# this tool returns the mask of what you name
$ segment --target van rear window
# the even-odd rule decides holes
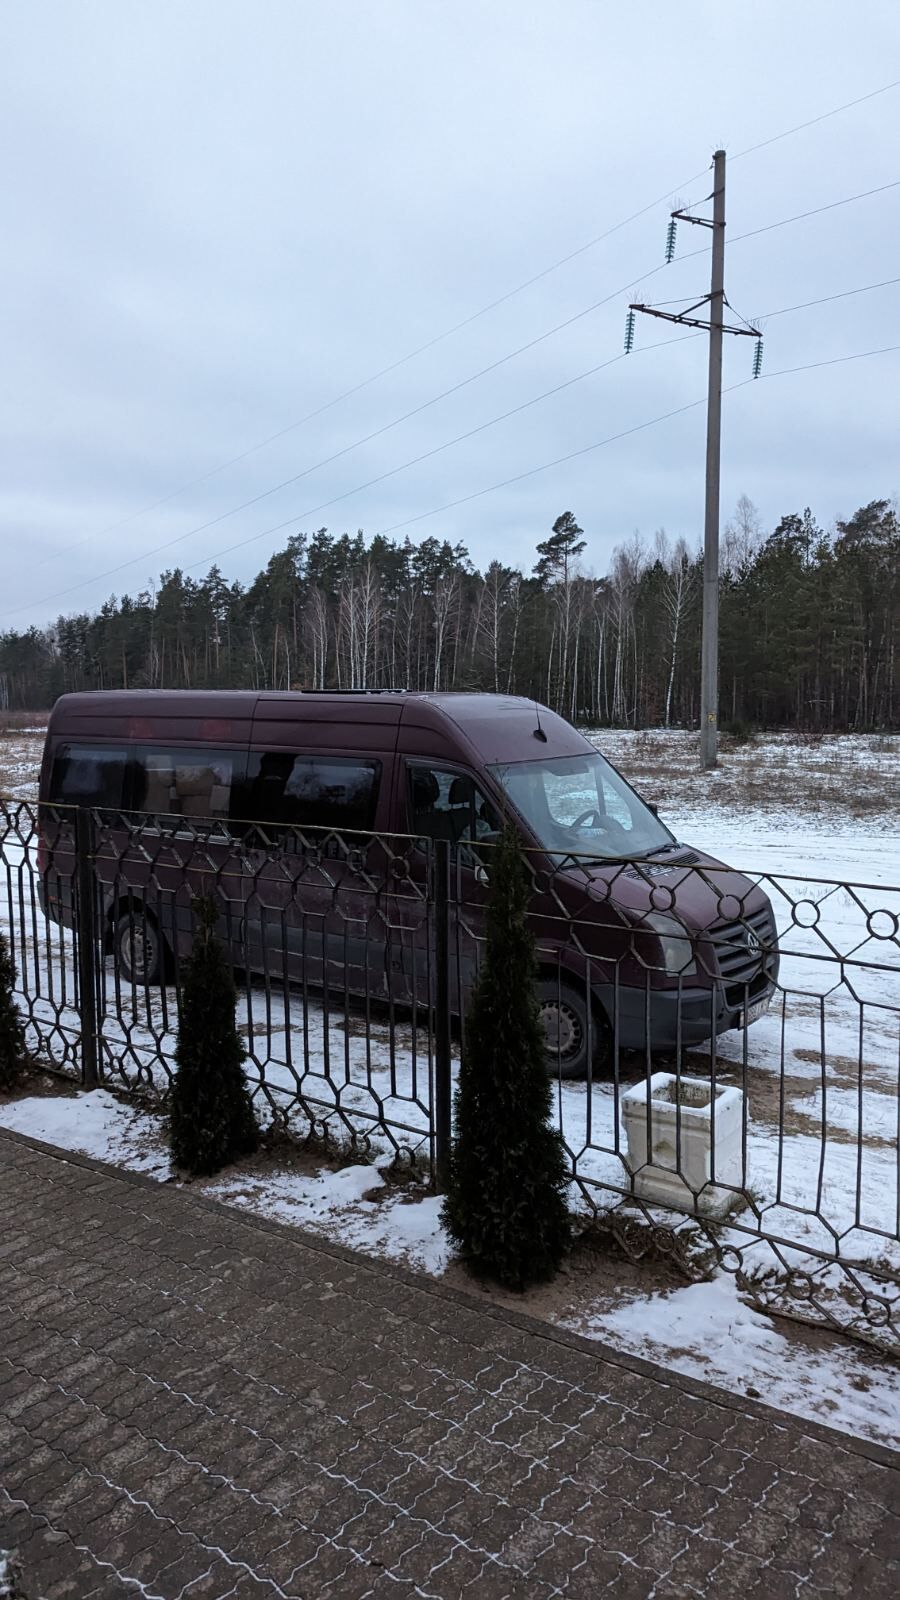
[[[381,766],[377,760],[320,756],[296,756],[289,752],[254,753],[249,756],[246,787],[241,795],[241,811],[245,821],[273,825],[367,831],[374,822]]]
[[[121,810],[123,803],[126,756],[123,749],[73,745],[62,745],[55,754],[51,775],[50,798],[52,802],[77,805],[112,811]]]

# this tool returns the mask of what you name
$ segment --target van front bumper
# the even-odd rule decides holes
[[[702,1043],[719,1034],[743,1026],[745,1011],[753,1012],[755,1008],[765,1009],[775,992],[776,984],[770,980],[762,984],[749,986],[745,1004],[736,1006],[728,1001],[722,988],[642,989],[624,985],[596,985],[593,992],[605,1011],[610,1027],[621,1049],[657,1052],[665,1052]]]

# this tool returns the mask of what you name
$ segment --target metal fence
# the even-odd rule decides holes
[[[825,1324],[900,1353],[900,889],[729,870],[680,847],[649,860],[607,862],[541,857],[531,861],[531,911],[555,1108],[571,1163],[574,1203],[636,1256],[663,1251],[696,1278],[718,1263],[765,1309]],[[220,934],[236,968],[248,1076],[262,1119],[400,1162],[421,1162],[439,1180],[450,1134],[452,1080],[465,1047],[465,1011],[483,956],[492,846],[246,825],[241,830],[196,819],[112,815],[2,801],[2,922],[10,942],[30,1047],[43,1066],[85,1084],[164,1094],[172,1071],[183,959],[190,945],[193,895],[212,894],[220,911]]]

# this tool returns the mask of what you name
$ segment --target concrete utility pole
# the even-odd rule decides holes
[[[719,547],[722,368],[724,314],[725,215],[725,152],[721,150],[714,153],[713,224],[710,302],[704,551],[701,663],[701,766],[713,769],[717,763],[718,727],[718,655]]]
[[[713,155],[713,219],[697,216],[683,209],[671,212],[666,248],[666,261],[673,260],[677,219],[713,230],[711,287],[709,295],[677,314],[636,302],[630,306],[625,351],[632,349],[634,312],[709,331],[708,392],[701,669],[701,765],[711,769],[717,765],[719,525],[723,334],[728,333],[762,339],[759,330],[748,325],[741,327],[724,323],[724,310],[727,303],[724,290],[725,243],[725,151],[719,150]],[[690,315],[706,304],[709,308],[709,320]]]

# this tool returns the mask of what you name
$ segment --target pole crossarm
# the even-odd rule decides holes
[[[708,331],[711,326],[711,321],[691,317],[686,313],[671,313],[640,303],[631,303],[628,309],[675,323]],[[758,339],[762,337],[760,330],[750,326],[744,327],[722,323],[720,328],[722,332]],[[708,295],[701,303],[709,303]]]
[[[673,219],[685,221],[692,224],[701,226],[712,229],[717,226],[716,222],[712,219],[696,216],[684,210],[675,209],[670,214]]]

